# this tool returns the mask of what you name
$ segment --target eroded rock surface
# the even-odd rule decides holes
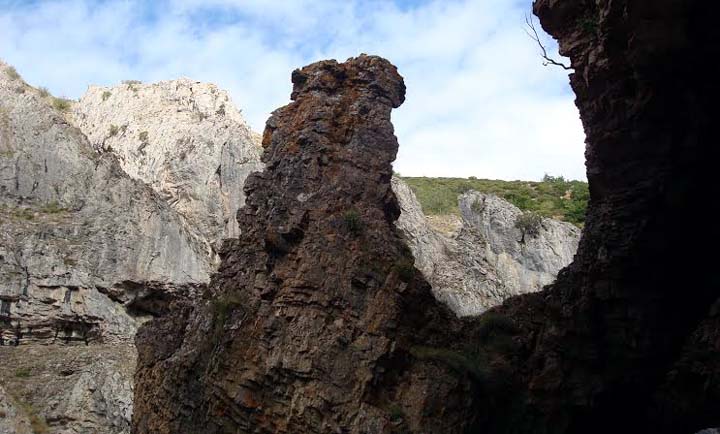
[[[475,315],[501,303],[510,296],[541,290],[543,286],[553,282],[559,270],[571,263],[581,232],[576,226],[546,218],[538,219],[536,232],[525,234],[516,224],[523,214],[517,207],[498,197],[476,192],[467,192],[458,199],[462,219],[458,230],[449,234],[440,233],[430,225],[411,189],[399,179],[393,177],[393,186],[402,210],[397,226],[403,233],[416,259],[415,265],[420,269],[431,284],[436,298],[444,302],[460,316]]]
[[[250,175],[246,183],[247,205],[239,211],[240,238],[227,244],[220,270],[213,280],[203,302],[192,305],[176,303],[172,312],[143,326],[138,336],[139,364],[136,376],[135,433],[306,432],[461,432],[475,422],[471,409],[473,384],[464,371],[454,372],[434,359],[440,356],[432,349],[451,345],[446,336],[472,334],[458,331],[464,326],[449,309],[434,299],[426,281],[413,266],[413,258],[393,225],[400,212],[390,184],[397,143],[390,120],[390,110],[403,102],[405,87],[395,68],[382,58],[364,55],[340,64],[334,61],[319,62],[293,72],[293,102],[272,114],[263,137],[265,171]]]
[[[225,238],[232,238],[238,235],[236,213],[245,200],[242,186],[248,174],[261,168],[260,157],[261,149],[249,127],[225,91],[218,89],[215,85],[182,79],[149,84],[130,82],[112,87],[90,87],[87,92],[73,108],[74,123],[85,133],[95,149],[116,155],[124,171],[134,178],[142,181],[157,191],[184,220],[186,230],[195,233],[198,240],[209,243],[208,248],[214,252]]]
[[[128,433],[132,408],[131,376],[135,365],[134,336],[141,322],[162,313],[172,298],[190,298],[217,267],[216,238],[235,227],[224,223],[228,213],[234,213],[243,198],[240,187],[247,169],[238,156],[246,150],[239,145],[253,141],[235,109],[228,107],[226,118],[217,112],[209,125],[168,125],[168,130],[180,132],[195,128],[196,137],[185,144],[203,146],[195,156],[189,148],[180,148],[204,168],[213,158],[219,168],[228,165],[222,177],[219,172],[203,186],[192,169],[178,197],[133,178],[123,170],[122,153],[91,144],[80,130],[68,122],[73,117],[52,107],[52,99],[8,73],[7,65],[0,63],[0,351],[1,364],[6,371],[0,379],[14,396],[22,396],[23,408],[33,408],[32,418],[50,433]],[[146,96],[142,103],[156,109],[195,104],[193,98],[204,101],[205,92],[185,94],[182,80],[178,83],[179,101],[162,99],[167,95],[159,91],[154,104]],[[226,195],[213,207],[201,212],[207,194]],[[43,374],[26,377],[22,365],[40,369]],[[247,158],[257,161],[257,146],[251,145]],[[208,218],[203,226],[193,226],[201,215]],[[221,140],[222,147],[206,142],[210,137]],[[113,348],[116,358],[102,352],[102,348]],[[224,181],[226,192],[211,186]],[[51,364],[38,367],[31,364],[44,360]],[[15,381],[14,372],[19,372],[21,381]],[[238,136],[233,141],[222,134]],[[98,114],[91,109],[86,118]],[[119,150],[123,143],[114,141]],[[213,89],[199,84],[200,89]]]
[[[138,318],[128,314],[125,306],[151,292],[145,284],[154,284],[153,288],[165,286],[168,294],[192,290],[194,286],[208,281],[214,263],[207,251],[195,241],[173,209],[149,187],[124,173],[113,154],[96,154],[81,132],[70,124],[34,89],[6,75],[4,63],[0,68],[0,245],[0,296],[2,307],[0,330],[4,343],[12,342],[131,341],[138,326]]]

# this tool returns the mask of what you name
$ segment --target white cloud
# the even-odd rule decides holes
[[[322,58],[344,59],[362,52],[384,55],[397,65],[409,88],[406,103],[392,115],[401,147],[395,168],[404,175],[463,176],[510,179],[538,179],[545,173],[584,179],[584,138],[565,70],[543,66],[536,47],[523,31],[524,15],[530,8],[530,0],[425,0],[412,7],[401,8],[389,0],[171,0],[149,3],[136,0],[93,1],[83,0],[6,3],[0,0],[0,56],[15,66],[30,84],[48,86],[53,93],[78,98],[89,84],[111,85],[123,79],[159,80],[185,76],[213,82],[229,90],[253,127],[261,131],[269,112],[289,101],[291,70]]]

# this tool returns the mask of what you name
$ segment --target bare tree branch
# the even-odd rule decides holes
[[[525,22],[528,28],[524,29],[527,34],[531,38],[536,41],[541,50],[542,54],[541,55],[544,60],[543,65],[545,66],[552,65],[559,66],[566,70],[571,70],[572,66],[568,66],[549,57],[547,51],[545,47],[540,40],[539,35],[534,25],[533,19],[526,14],[525,17]],[[530,31],[527,31],[529,27]]]

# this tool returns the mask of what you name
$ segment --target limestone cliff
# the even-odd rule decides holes
[[[132,408],[132,375],[136,355],[133,342],[139,324],[160,312],[170,298],[192,296],[217,267],[216,240],[232,232],[235,212],[243,200],[241,186],[248,171],[258,163],[258,147],[238,112],[228,103],[224,116],[220,108],[228,96],[212,87],[183,80],[144,87],[142,106],[154,110],[171,122],[160,132],[153,130],[155,119],[144,113],[139,121],[116,105],[110,108],[94,105],[93,90],[74,106],[74,116],[53,107],[53,98],[27,85],[0,62],[0,361],[4,368],[0,376],[9,397],[5,402],[16,403],[11,414],[33,421],[53,433],[128,433]],[[129,157],[121,151],[134,145],[134,138],[113,136],[113,148],[87,141],[107,128],[99,122],[126,115],[125,134],[147,127],[165,154],[150,146],[156,160],[123,164]],[[171,189],[163,181],[150,187],[141,176],[131,177],[123,168],[135,168],[148,176],[179,183]],[[202,119],[182,115],[187,105],[206,111],[216,102],[220,106]],[[200,165],[178,169],[182,152]],[[127,97],[124,88],[113,89],[117,101]],[[178,144],[174,135],[187,133],[193,136]],[[177,99],[171,99],[166,87],[177,86]],[[102,90],[97,99],[112,105]],[[85,128],[81,131],[69,122],[74,119]],[[140,110],[129,102],[128,110]]]
[[[190,287],[176,288],[181,285],[195,285],[208,281],[213,266],[207,252],[195,241],[171,207],[151,189],[126,175],[113,154],[97,154],[80,131],[68,123],[39,92],[5,73],[5,65],[0,65],[0,274],[0,298],[2,302],[2,319],[0,333],[5,341],[26,340],[49,342],[68,341],[130,341],[138,325],[137,319],[127,313],[123,306],[152,290],[141,283],[153,283],[154,288],[165,285],[169,291],[187,291]]]
[[[461,224],[454,233],[444,234],[434,229],[422,212],[421,207],[410,188],[399,179],[393,178],[393,187],[402,210],[397,225],[404,235],[415,257],[415,264],[432,285],[434,295],[460,316],[475,315],[501,303],[510,296],[541,290],[543,286],[553,282],[559,270],[571,262],[577,248],[580,232],[576,226],[551,219],[538,218],[536,227],[532,234],[524,235],[518,223],[524,214],[517,208],[499,197],[471,191],[464,194],[458,199],[461,212]]]
[[[98,151],[116,155],[121,166],[126,173],[152,187],[182,218],[188,231],[195,233],[198,240],[209,243],[208,248],[214,252],[225,238],[232,238],[238,236],[236,212],[244,202],[244,194],[241,187],[250,172],[261,169],[260,148],[248,126],[226,92],[211,84],[182,79],[149,84],[129,81],[109,88],[92,86],[73,108],[73,120]]]

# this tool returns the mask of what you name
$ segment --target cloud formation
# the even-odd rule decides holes
[[[584,180],[584,137],[565,70],[543,66],[536,45],[523,31],[524,15],[530,11],[530,0],[166,0],[152,1],[128,0],[0,1],[0,57],[14,65],[30,84],[48,87],[54,94],[78,98],[90,84],[111,85],[126,79],[157,81],[185,76],[215,83],[228,90],[254,129],[261,131],[270,112],[289,101],[291,70],[314,61],[329,58],[343,60],[362,52],[381,55],[397,64],[409,90],[405,104],[392,115],[401,147],[395,169],[404,175],[453,176],[510,179],[538,179],[546,173]],[[545,41],[551,49],[555,47],[550,38]]]

